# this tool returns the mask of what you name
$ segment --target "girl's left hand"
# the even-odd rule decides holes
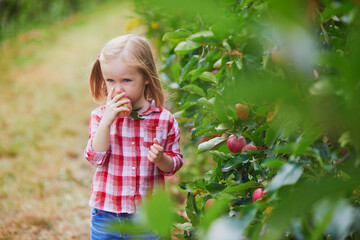
[[[149,161],[155,164],[159,163],[163,157],[164,155],[164,148],[161,146],[156,138],[153,139],[153,144],[150,148],[150,150],[147,157],[148,157]]]

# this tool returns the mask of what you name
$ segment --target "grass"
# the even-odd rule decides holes
[[[87,204],[91,189],[91,182],[94,169],[83,157],[83,152],[88,136],[88,125],[90,113],[95,106],[92,101],[88,87],[88,77],[92,63],[106,41],[120,34],[124,34],[127,21],[132,13],[127,3],[105,5],[100,8],[75,15],[47,29],[36,29],[4,42],[0,46],[1,57],[0,62],[0,130],[0,239],[89,239],[90,208]]]

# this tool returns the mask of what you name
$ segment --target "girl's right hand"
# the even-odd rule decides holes
[[[106,105],[106,109],[102,120],[107,126],[111,126],[118,114],[122,112],[130,112],[130,109],[124,106],[123,105],[130,102],[130,100],[128,99],[124,99],[119,101],[119,99],[125,96],[125,92],[123,92],[117,95],[113,98],[112,97],[112,96],[114,92],[114,88],[111,88],[110,92],[108,93]]]

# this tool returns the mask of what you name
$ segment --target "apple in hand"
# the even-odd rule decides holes
[[[250,151],[257,150],[257,147],[251,144],[247,144],[249,145],[244,146],[241,151],[242,154],[244,151]]]
[[[227,145],[230,151],[234,153],[239,153],[246,144],[245,138],[242,136],[241,136],[238,138],[234,136],[230,136],[227,141]]]
[[[130,116],[132,110],[132,106],[131,102],[129,102],[120,106],[121,107],[126,107],[131,111],[125,112],[121,112],[117,114],[117,117],[122,118]],[[126,100],[124,99],[129,99],[129,98],[125,96],[121,98],[117,101]]]
[[[248,118],[249,114],[249,107],[245,105],[238,103],[235,106],[235,107],[238,118],[242,120],[246,120]]]
[[[252,201],[255,202],[259,199],[266,195],[266,194],[263,190],[262,188],[260,188],[256,189],[253,193],[252,197]]]

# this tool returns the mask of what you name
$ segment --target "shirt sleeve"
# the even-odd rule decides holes
[[[164,149],[164,152],[173,159],[174,165],[173,170],[170,172],[164,172],[160,170],[161,173],[166,176],[171,176],[173,175],[182,167],[183,163],[183,156],[180,152],[179,141],[180,143],[180,135],[181,135],[179,127],[177,122],[173,116],[169,124],[169,131]]]
[[[84,151],[84,155],[85,157],[93,166],[98,167],[102,166],[107,163],[110,156],[111,151],[110,144],[108,150],[103,152],[97,152],[93,150],[92,145],[94,137],[99,125],[101,118],[96,112],[96,111],[97,110],[93,111],[90,118],[89,135],[89,139],[86,147]]]

